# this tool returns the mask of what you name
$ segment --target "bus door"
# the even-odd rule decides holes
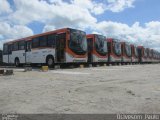
[[[26,46],[25,59],[25,63],[32,63],[32,55],[31,48],[32,42],[30,41],[26,41]]]
[[[92,57],[93,45],[93,38],[89,38],[88,40],[87,38],[88,50],[88,61],[89,63],[92,62]]]
[[[62,33],[57,35],[56,36],[56,58],[57,62],[64,62],[65,60],[65,52],[66,38],[66,33]]]

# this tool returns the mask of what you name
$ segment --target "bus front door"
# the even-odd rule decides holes
[[[56,37],[56,58],[57,62],[60,62],[61,63],[65,61],[65,45],[66,41],[65,43],[66,39],[66,34],[64,33],[60,33],[62,34],[58,34]]]
[[[26,41],[26,48],[25,59],[25,63],[28,64],[32,63],[32,57],[31,46],[32,42],[30,41]]]

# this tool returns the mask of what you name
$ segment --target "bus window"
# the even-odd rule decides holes
[[[18,42],[14,42],[16,43],[13,43],[13,47],[12,50],[14,51],[18,50]]]
[[[19,44],[19,50],[24,50],[25,48],[25,41],[20,41]]]
[[[47,45],[47,36],[41,36],[40,38],[39,36],[39,41],[40,47],[46,47]]]
[[[31,41],[27,41],[26,44],[26,52],[32,51],[31,50]]]
[[[4,55],[8,54],[8,45],[6,44],[4,44],[3,49],[3,53]]]
[[[39,47],[39,38],[34,38],[32,41],[32,48],[36,48]]]
[[[8,54],[12,54],[12,44],[9,44],[8,47]]]
[[[55,47],[56,43],[56,35],[54,34],[50,35],[48,35],[47,46],[50,47]]]

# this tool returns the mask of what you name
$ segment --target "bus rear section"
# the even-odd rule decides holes
[[[74,29],[68,28],[63,28],[65,29],[61,29],[44,33],[36,35],[21,39],[9,42],[4,44],[4,53],[3,57],[5,62],[14,64],[13,63],[17,66],[20,64],[46,64],[50,67],[55,65],[53,64],[80,63],[86,63],[87,61],[87,46],[86,33],[82,31]]]
[[[142,63],[147,63],[148,61],[148,56],[149,58],[148,53],[147,49],[142,46],[138,46],[139,62]]]
[[[3,44],[3,62],[5,63],[12,64],[16,64],[14,65],[19,66],[21,64],[25,64],[25,54],[26,56],[25,51],[25,43],[24,39],[22,40],[17,40],[8,42]]]
[[[106,37],[101,35],[95,34],[91,34],[87,35],[88,51],[88,63],[94,64],[95,63],[107,63],[108,61],[108,51]]]
[[[121,63],[122,52],[121,51],[121,44],[118,40],[111,38],[107,38],[108,49],[109,59],[109,63],[114,64]]]
[[[122,56],[122,63],[131,63],[131,57],[132,59],[131,52],[131,48],[130,44],[129,44],[125,42],[121,42]]]
[[[2,50],[0,50],[0,65],[2,65],[2,60],[3,62],[2,56],[3,52],[2,54]]]
[[[134,63],[138,63],[138,50],[137,46],[136,46],[132,44],[130,45],[131,47],[131,57],[132,55],[131,62]]]

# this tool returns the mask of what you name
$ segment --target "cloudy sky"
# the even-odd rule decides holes
[[[133,43],[147,47],[153,48],[160,51],[160,9],[159,4],[160,6],[160,0],[0,0],[0,48],[2,48],[2,44],[6,41],[23,37],[56,29],[66,27],[70,27],[80,29],[85,31],[88,33],[97,33],[105,35],[108,37],[113,37]]]

